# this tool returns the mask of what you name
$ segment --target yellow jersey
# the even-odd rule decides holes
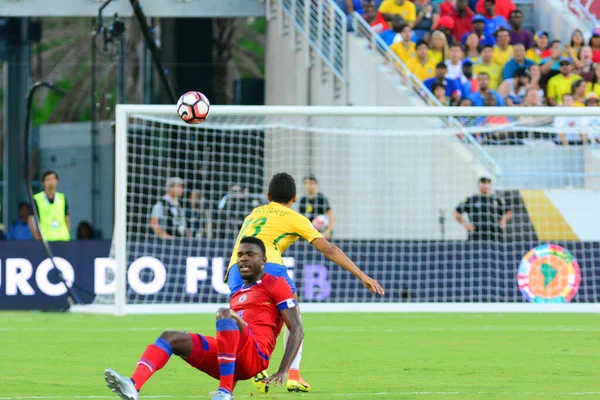
[[[405,0],[402,5],[398,5],[395,0],[386,0],[381,3],[379,8],[379,12],[383,14],[394,14],[401,15],[404,20],[408,23],[416,21],[416,7],[411,1]]]
[[[429,58],[425,63],[421,63],[418,58],[408,60],[406,65],[413,74],[421,81],[431,78],[435,76],[435,71],[437,63],[433,59]]]
[[[270,203],[256,208],[246,217],[237,237],[236,241],[228,267],[228,271],[237,261],[237,253],[240,242],[242,238],[249,236],[257,237],[265,243],[267,262],[283,265],[282,254],[286,249],[301,237],[310,243],[316,239],[323,237],[321,233],[315,229],[309,219],[292,209],[275,202]]]
[[[410,42],[407,49],[403,42],[396,42],[391,45],[390,48],[402,62],[406,64],[410,59],[416,58],[416,46],[414,42]]]
[[[490,89],[494,90],[498,89],[499,86],[502,81],[502,75],[503,67],[499,65],[495,64],[486,65],[481,63],[473,65],[473,75],[475,76],[481,72],[486,72],[490,76],[490,80],[489,85]]]
[[[596,83],[592,89],[592,82],[588,82],[586,86],[586,90],[585,94],[587,95],[589,93],[593,91],[595,93],[600,97],[600,83]]]
[[[512,45],[509,45],[507,49],[505,50],[500,49],[497,45],[493,47],[493,60],[492,62],[501,66],[504,67],[506,63],[510,60],[513,55],[514,49]]]
[[[562,75],[563,74],[559,74],[554,76],[548,80],[546,92],[548,98],[554,98],[557,104],[562,103],[562,97],[564,94],[571,93],[571,86],[574,81],[583,79],[578,75],[572,74],[567,78]]]
[[[436,62],[436,66],[439,62],[445,61],[442,51],[430,49],[428,53],[429,53],[429,58],[435,61]]]

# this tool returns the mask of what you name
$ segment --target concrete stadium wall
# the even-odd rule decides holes
[[[91,164],[91,146],[92,140],[89,123],[71,123],[42,125],[39,131],[40,171],[54,170],[59,174],[60,180],[58,190],[65,193],[69,205],[72,225],[71,230],[72,239],[76,237],[76,229],[80,221],[94,221],[95,228],[100,229],[105,238],[112,237],[114,214],[114,135],[110,122],[102,122],[97,136],[98,156],[96,179],[97,194],[91,194],[92,169]],[[96,196],[98,214],[95,219],[92,213],[92,195]]]

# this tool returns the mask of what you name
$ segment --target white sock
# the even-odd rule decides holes
[[[297,354],[292,363],[290,369],[295,370],[299,370],[302,357],[303,341],[302,341],[299,349]],[[284,350],[287,345],[287,343],[289,336],[289,331],[286,326],[285,328],[284,326]]]

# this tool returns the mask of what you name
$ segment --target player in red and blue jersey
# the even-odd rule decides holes
[[[231,400],[236,381],[250,379],[267,368],[279,334],[284,322],[290,331],[284,355],[277,373],[268,378],[267,383],[276,385],[285,383],[287,372],[300,346],[304,335],[296,300],[289,285],[284,278],[266,274],[263,268],[267,260],[265,245],[260,239],[253,237],[242,238],[237,251],[237,265],[244,282],[243,286],[230,299],[230,309],[222,308],[217,312],[216,323],[216,338],[193,333],[164,331],[154,344],[149,345],[143,353],[131,378],[122,376],[111,369],[105,370],[105,379],[108,387],[124,400],[138,400],[140,390],[153,374],[165,366],[172,354],[179,356],[192,366],[219,380],[219,387],[212,400]]]
[[[348,271],[360,280],[367,289],[373,293],[383,295],[385,291],[377,281],[366,274],[338,247],[323,237],[306,217],[293,210],[292,206],[296,199],[296,185],[292,176],[283,172],[274,175],[269,184],[267,195],[270,203],[256,208],[246,217],[237,237],[225,279],[233,295],[244,285],[236,261],[239,241],[245,237],[251,236],[262,240],[266,247],[267,262],[264,267],[266,273],[285,278],[294,293],[296,288],[293,282],[288,276],[286,267],[283,263],[282,254],[294,243],[301,238],[311,244],[327,258]],[[302,344],[288,372],[287,390],[291,392],[307,392],[311,391],[311,386],[301,378],[299,368],[302,355]],[[265,384],[266,370],[253,379],[253,383],[259,392],[266,393],[269,387]],[[286,330],[283,337],[287,336]]]

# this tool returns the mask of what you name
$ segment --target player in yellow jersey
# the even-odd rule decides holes
[[[383,295],[384,291],[380,284],[360,270],[346,255],[343,251],[323,237],[321,233],[316,230],[308,219],[291,208],[296,199],[296,186],[293,177],[285,172],[274,175],[269,184],[268,193],[269,204],[255,208],[245,219],[242,227],[237,237],[225,279],[229,286],[232,295],[243,287],[243,281],[236,263],[236,256],[239,243],[243,237],[252,236],[260,239],[265,243],[267,259],[264,269],[267,274],[284,277],[296,295],[296,287],[287,274],[287,269],[283,264],[282,253],[298,239],[302,238],[310,243],[322,253],[327,258],[348,271],[361,280],[364,286],[373,293]],[[311,386],[300,377],[299,368],[302,352],[302,344],[288,373],[287,389],[291,392],[310,392]],[[254,378],[254,383],[259,391],[266,392],[269,388],[262,381],[266,376],[266,371]],[[284,335],[289,333],[286,328]]]

